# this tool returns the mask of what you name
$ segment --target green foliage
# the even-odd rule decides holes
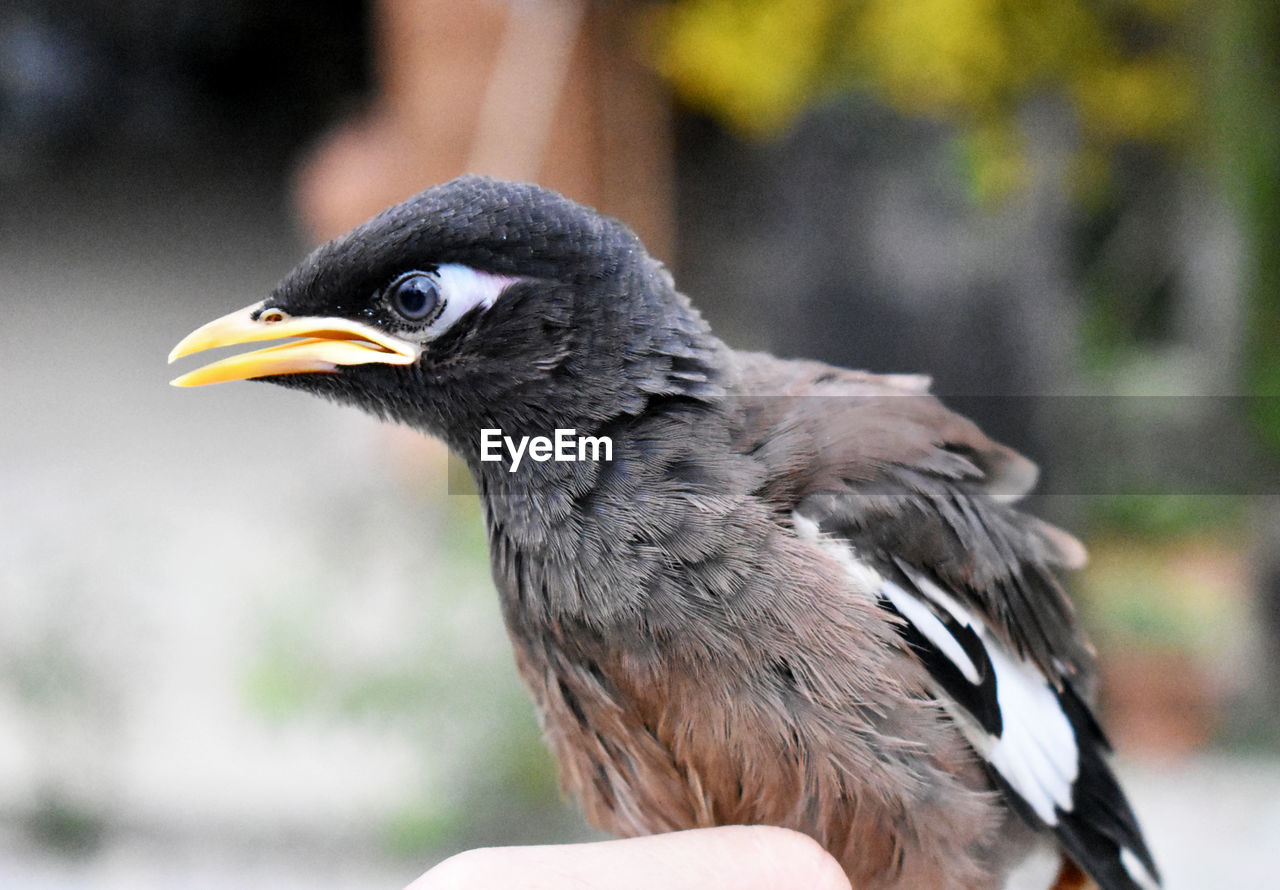
[[[1240,557],[1228,536],[1195,535],[1163,540],[1146,539],[1124,534],[1094,538],[1092,558],[1081,579],[1079,593],[1090,624],[1103,642],[1112,647],[1138,647],[1149,650],[1179,650],[1200,658],[1215,659],[1238,645],[1249,620]]]
[[[411,858],[445,848],[466,824],[466,813],[457,807],[442,806],[439,801],[417,798],[388,818],[382,829],[383,846],[388,853],[398,857]]]
[[[687,102],[714,115],[740,134],[764,138],[779,132],[809,106],[833,94],[853,90],[870,93],[902,113],[952,123],[961,129],[972,164],[972,188],[980,198],[999,197],[1021,184],[1023,173],[1015,118],[1025,100],[1044,93],[1055,94],[1073,105],[1084,139],[1075,172],[1085,186],[1106,167],[1100,162],[1113,147],[1132,140],[1170,146],[1187,142],[1197,123],[1200,89],[1185,34],[1195,27],[1198,8],[1189,0],[741,0],[676,0],[659,19],[658,66]]]
[[[1214,147],[1219,173],[1239,212],[1251,253],[1248,285],[1247,370],[1250,392],[1267,397],[1255,401],[1254,429],[1273,456],[1280,454],[1280,8],[1274,2],[1225,2],[1215,10],[1213,52],[1216,79],[1209,110],[1213,118]]]
[[[1126,535],[1149,541],[1176,540],[1205,529],[1230,529],[1242,526],[1246,515],[1245,498],[1228,495],[1176,494],[1145,495],[1141,494],[1115,494],[1088,498],[1090,526],[1095,533],[1103,535],[1121,532]]]
[[[1110,572],[1111,576],[1096,582],[1099,586],[1092,599],[1091,620],[1104,638],[1125,645],[1154,649],[1171,647],[1193,652],[1212,652],[1221,637],[1206,598],[1191,599],[1170,594],[1167,577],[1151,575],[1141,564]]]
[[[24,826],[29,836],[37,843],[68,856],[87,856],[96,852],[101,846],[107,833],[107,823],[96,809],[78,803],[63,794],[46,789],[42,793]]]

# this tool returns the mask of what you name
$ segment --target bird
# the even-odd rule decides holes
[[[837,859],[857,890],[980,890],[999,887],[1038,862],[1050,864],[1041,886],[1144,890],[1161,886],[1157,866],[1110,762],[1111,747],[1093,712],[1098,661],[1060,579],[1087,558],[1074,536],[1018,508],[1037,478],[1036,465],[945,406],[924,375],[875,373],[733,349],[718,339],[668,271],[624,224],[540,186],[469,175],[426,189],[311,253],[261,301],[201,326],[176,345],[169,362],[216,347],[284,341],[213,361],[172,381],[182,388],[250,378],[312,393],[439,438],[467,464],[482,501],[493,575],[514,656],[565,786],[593,825],[620,837],[730,824],[777,824],[812,836]],[[561,433],[609,443],[603,454],[559,449]]]

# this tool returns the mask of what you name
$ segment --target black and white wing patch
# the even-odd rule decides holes
[[[1104,757],[1111,749],[1091,713],[1064,677],[1057,689],[1032,662],[1022,658],[992,633],[985,622],[964,607],[924,573],[898,561],[897,572],[882,575],[881,604],[903,619],[902,634],[919,656],[943,694],[940,699],[1022,817],[1050,828],[1073,858],[1105,890],[1152,890],[1160,886],[1159,875],[1126,798]]]
[[[821,535],[817,522],[793,513],[796,531],[823,544],[839,560],[859,588],[875,590],[883,608],[901,619],[900,633],[925,667],[937,688],[938,698],[964,734],[1015,811],[1030,824],[1050,829],[1073,859],[1105,890],[1156,890],[1160,885],[1159,874],[1131,809],[1105,758],[1110,747],[1089,709],[1064,676],[1055,686],[1031,660],[1023,658],[992,632],[986,621],[939,585],[929,574],[900,560],[864,561],[847,541]]]

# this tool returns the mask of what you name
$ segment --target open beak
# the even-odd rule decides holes
[[[264,309],[261,302],[217,319],[197,329],[180,341],[169,354],[169,362],[209,349],[253,342],[293,338],[301,339],[224,358],[174,379],[171,385],[185,387],[271,376],[306,373],[331,373],[341,366],[375,363],[410,364],[419,358],[420,346],[386,334],[371,326],[345,318],[327,317],[309,317],[293,318],[278,309]]]

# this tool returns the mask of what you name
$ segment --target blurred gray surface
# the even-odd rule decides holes
[[[0,462],[0,826],[8,825],[0,886],[129,886],[126,872],[146,886],[179,885],[184,861],[197,873],[220,868],[200,851],[169,862],[171,850],[205,850],[208,835],[228,864],[290,848],[302,873],[324,849],[380,852],[399,813],[458,818],[467,757],[519,694],[482,553],[478,518],[459,497],[446,498],[443,452],[351,411],[257,384],[182,392],[168,386],[167,351],[183,334],[205,320],[258,299],[303,254],[274,190],[230,178],[202,189],[177,180],[141,190],[99,177],[53,185],[6,212],[0,249],[0,297],[3,301]],[[433,681],[466,691],[424,697],[417,719],[324,699],[324,690],[274,716],[253,686],[269,651],[294,647],[275,660],[345,674],[398,678],[420,663],[437,665]],[[106,845],[82,864],[62,867],[34,847],[31,827],[49,816],[88,823],[88,846]],[[459,513],[465,553],[442,553],[442,502]],[[289,863],[271,860],[264,869],[288,872]],[[524,701],[516,724],[533,722]]]
[[[141,837],[126,838],[110,844],[90,859],[72,862],[22,844],[7,833],[0,833],[0,886],[17,890],[195,890],[234,887],[316,888],[320,890],[404,886],[422,869],[407,862],[382,860],[357,847],[334,848],[316,845],[268,849],[261,844],[228,843],[206,830],[175,841]],[[1214,890],[1227,887],[1257,890],[1273,887],[1280,856],[1280,763],[1207,758],[1162,768],[1125,764],[1121,770],[1165,876],[1167,890]]]

